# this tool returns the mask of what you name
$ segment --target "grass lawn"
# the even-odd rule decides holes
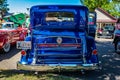
[[[67,74],[65,73],[56,73],[58,72],[54,73],[40,72],[37,73],[39,74],[35,74],[35,72],[30,71],[26,71],[12,70],[1,70],[0,73],[0,80],[81,80],[77,77],[81,74],[74,74],[78,76],[73,76],[74,73],[72,72],[69,73],[68,71]]]

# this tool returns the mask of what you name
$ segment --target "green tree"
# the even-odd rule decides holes
[[[7,0],[0,0],[0,12],[2,16],[7,12],[8,12],[9,8],[8,9],[7,5],[8,7]]]
[[[90,11],[94,11],[95,9],[99,7],[103,9],[112,15],[116,17],[120,17],[120,0],[115,0],[109,1],[111,0],[80,0],[82,3],[83,4],[88,7],[88,8]]]
[[[108,4],[110,2],[107,0],[80,0],[82,3],[83,4],[88,7],[88,8],[90,11],[94,11],[96,8],[101,7],[104,5]]]
[[[113,1],[106,5],[103,5],[102,8],[112,15],[118,18],[119,16],[120,18],[120,5],[118,1],[120,0],[116,1],[118,0],[114,1]]]

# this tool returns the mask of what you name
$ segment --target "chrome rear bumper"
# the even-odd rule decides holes
[[[17,69],[21,70],[25,70],[36,71],[68,71],[81,70],[92,70],[101,69],[101,68],[98,63],[94,64],[85,64],[73,66],[68,66],[70,65],[66,66],[68,65],[64,66],[59,64],[53,66],[49,65],[26,65],[22,64],[19,62],[17,62]]]

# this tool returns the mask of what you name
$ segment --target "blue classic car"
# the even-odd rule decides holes
[[[88,8],[84,6],[76,5],[39,5],[31,7],[30,12],[30,35],[27,36],[24,42],[18,42],[20,48],[22,49],[21,54],[21,58],[19,62],[17,63],[17,67],[18,69],[27,70],[40,71],[44,71],[59,70],[57,71],[68,70],[92,70],[99,69],[99,63],[98,56],[95,43],[94,38],[90,36],[88,36]]]

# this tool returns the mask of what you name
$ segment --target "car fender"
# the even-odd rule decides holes
[[[7,34],[2,34],[0,37],[0,45],[2,48],[4,44],[8,42],[9,42],[9,35]]]
[[[25,41],[31,41],[31,35],[27,35],[29,36],[26,36]]]
[[[87,40],[87,47],[88,49],[92,48],[93,49],[91,50],[96,49],[95,41],[93,37],[89,36],[88,36],[86,40]]]

